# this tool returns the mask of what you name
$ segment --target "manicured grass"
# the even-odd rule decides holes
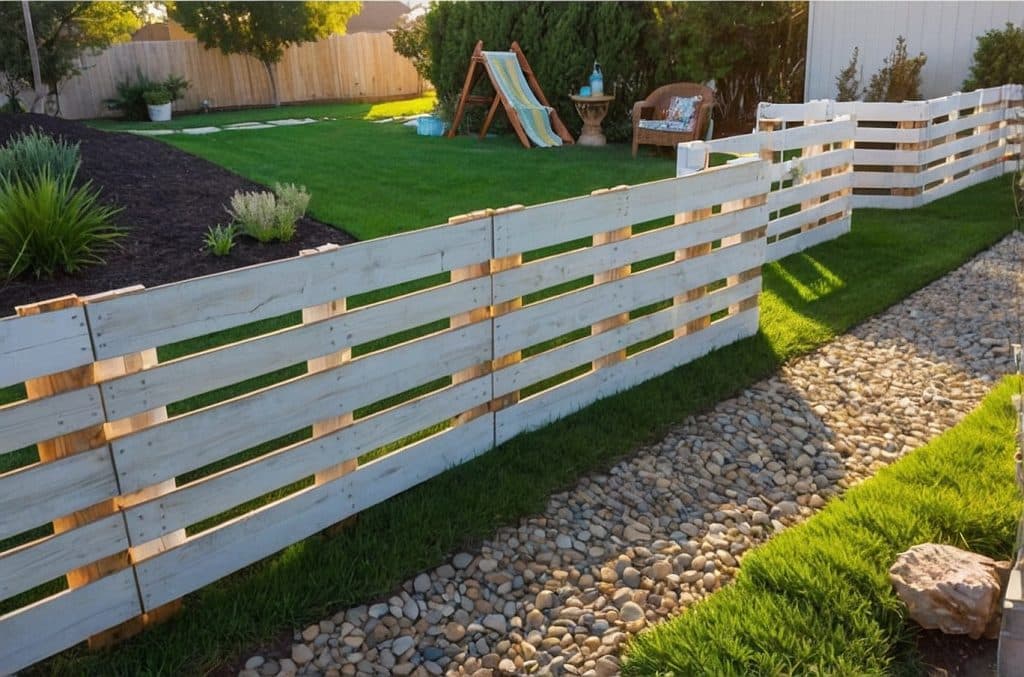
[[[218,113],[172,121],[177,126],[221,125],[241,121],[307,116],[337,118],[303,126],[250,131],[226,131],[204,136],[172,135],[158,139],[212,161],[264,185],[292,182],[305,185],[311,193],[310,214],[363,240],[444,223],[450,216],[484,208],[538,203],[580,195],[619,184],[633,184],[673,176],[676,164],[668,157],[642,156],[633,161],[628,145],[617,144],[599,148],[572,147],[524,149],[512,135],[480,140],[474,135],[454,138],[416,136],[415,130],[395,122],[373,123],[363,119],[368,115],[387,117],[429,109],[421,100],[377,105],[320,105]],[[104,129],[138,128],[140,124],[101,122],[92,123]]]
[[[785,531],[744,557],[737,581],[676,618],[639,635],[629,647],[625,675],[780,675],[784,674],[913,675],[925,674],[915,650],[913,623],[904,623],[905,609],[890,585],[887,572],[898,553],[923,542],[946,543],[1001,559],[1011,559],[1022,502],[1013,479],[1016,419],[1010,396],[1024,387],[1021,377],[1007,377],[961,424],[854,488],[805,523]]]
[[[350,605],[385,596],[412,574],[442,562],[447,555],[492,534],[496,528],[542,509],[549,494],[573,484],[582,474],[606,467],[641,443],[659,438],[667,427],[774,372],[784,361],[818,346],[950,270],[1005,235],[1013,227],[1008,175],[915,211],[856,211],[852,234],[765,267],[761,333],[624,393],[601,401],[546,428],[519,437],[485,455],[362,513],[353,527],[336,536],[308,539],[188,597],[180,617],[111,651],[92,654],[77,649],[41,665],[35,672],[74,675],[198,674],[218,667],[261,642]]]

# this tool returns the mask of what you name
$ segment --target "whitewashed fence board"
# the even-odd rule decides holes
[[[760,102],[758,106],[758,118],[763,119],[778,119],[788,122],[803,122],[824,121],[833,118],[832,101],[819,99],[801,103],[790,103]]]
[[[173,532],[327,468],[340,464],[427,428],[490,401],[492,397],[490,377],[486,376],[433,392],[364,418],[337,432],[318,438],[301,442],[202,479],[148,502],[128,508],[124,512],[131,542],[138,545]]]
[[[23,400],[0,408],[0,451],[11,451],[104,422],[102,404],[98,389],[94,385],[36,400]]]
[[[827,223],[793,236],[775,241],[767,245],[767,261],[775,261],[797,252],[803,251],[818,244],[837,238],[850,231],[851,223],[851,218],[847,216]]]
[[[0,674],[13,673],[59,651],[72,646],[92,635],[139,615],[141,611],[134,575],[131,569],[125,569],[82,587],[72,589],[0,617]]]
[[[0,540],[52,521],[56,518],[64,516],[118,495],[118,488],[108,448],[103,447],[80,453],[49,463],[39,463],[0,475]]]
[[[313,487],[248,513],[139,564],[136,569],[145,608],[149,610],[182,596],[384,500],[487,451],[493,446],[493,423],[491,415],[486,415],[418,442],[397,453],[386,456],[328,483]]]
[[[715,311],[759,294],[761,289],[761,277],[732,286],[683,304],[675,305],[636,319],[608,331],[579,339],[533,356],[494,372],[494,396],[498,397],[522,388],[564,371],[569,367],[595,360],[642,341],[682,326],[688,322],[709,315]]]
[[[974,171],[969,175],[932,188],[926,191],[923,196],[925,201],[929,202],[950,195],[966,188],[989,180],[1003,175],[1003,169],[1001,165],[997,164],[984,169]]]
[[[853,188],[878,188],[881,186],[885,186],[889,188],[900,188],[907,189],[914,188],[920,185],[920,179],[915,173],[895,172],[880,172],[858,171],[854,173]]]
[[[454,330],[446,330],[353,360],[333,369],[295,378],[171,420],[114,440],[112,446],[122,492],[129,493],[203,466],[264,441],[270,440],[333,416],[339,416],[403,391],[491,360],[491,322],[479,322]]]
[[[114,514],[71,530],[37,540],[0,554],[0,599],[6,599],[61,576],[70,571],[128,549],[129,545],[123,518],[120,514]]]
[[[673,214],[691,211],[766,192],[762,185],[768,177],[762,163],[755,163],[714,168],[688,176],[662,180],[605,193],[544,204],[522,210],[494,215],[494,257],[500,258],[594,235]]]
[[[846,119],[807,125],[801,127],[779,130],[770,133],[772,148],[777,151],[803,148],[814,145],[825,145],[847,141],[852,138],[857,126],[854,120],[848,118]]]
[[[858,121],[883,122],[920,122],[930,119],[927,101],[889,102],[834,102],[833,109],[835,115],[849,115]]]
[[[832,194],[853,187],[853,173],[845,172],[817,180],[798,184],[792,187],[769,193],[768,198],[768,205],[769,211],[776,211],[789,206],[798,204],[804,201]]]
[[[919,143],[928,140],[928,127],[911,128],[858,126],[854,139],[859,143],[893,143],[906,144]]]
[[[0,318],[0,388],[31,378],[54,373],[91,363],[93,358],[84,312],[81,308],[69,308],[61,310],[22,317]]]
[[[761,239],[721,248],[700,257],[664,264],[621,279],[590,286],[524,307],[494,320],[494,351],[496,356],[502,356],[559,336],[609,317],[667,299],[739,272],[758,267],[763,259],[764,243]]]
[[[854,153],[853,149],[838,149],[793,160],[798,163],[804,175],[831,169],[839,169],[853,163]],[[771,164],[770,177],[772,182],[790,179],[790,171],[786,162]]]
[[[850,196],[844,196],[832,198],[811,208],[785,216],[769,222],[766,235],[770,238],[810,223],[815,222],[822,218],[843,212],[850,208]]]
[[[978,127],[994,124],[1005,119],[1005,109],[995,109],[957,118],[941,123],[934,124],[926,128],[928,140],[939,139],[945,136],[957,133]]]
[[[331,251],[249,267],[166,285],[86,305],[95,341],[96,356],[101,359],[136,352],[347,297],[487,261],[491,256],[490,219],[480,219],[456,225],[445,225],[353,244]]]
[[[949,156],[970,151],[976,148],[997,142],[1002,137],[997,130],[979,132],[953,141],[920,151],[920,159],[918,164],[926,165]]]
[[[1005,153],[1005,147],[998,146],[935,166],[919,173],[918,185],[928,186],[932,182],[944,179],[986,163],[992,162],[1003,157]]]
[[[758,313],[755,308],[718,321],[685,339],[657,345],[609,367],[591,371],[550,390],[541,392],[495,413],[496,443],[500,444],[523,432],[535,429],[575,412],[592,403],[643,382],[702,356],[716,349],[757,333]]]
[[[767,208],[763,205],[716,215],[703,220],[669,226],[634,235],[627,239],[572,251],[531,262],[494,274],[494,302],[501,303],[571,280],[608,270],[632,262],[683,249],[756,228],[767,221]]]
[[[441,286],[352,310],[324,321],[285,329],[161,364],[153,368],[101,384],[107,413],[112,420],[128,416],[298,363],[393,334],[397,328],[411,328],[445,317],[488,305],[490,301],[490,278],[483,277]]]
[[[870,195],[855,195],[852,198],[853,206],[854,210],[868,208],[895,209],[908,209],[921,206],[923,202],[920,195],[914,196]]]
[[[855,148],[854,161],[856,165],[892,166],[917,166],[921,164],[921,150],[896,150]]]

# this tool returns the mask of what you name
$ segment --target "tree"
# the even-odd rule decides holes
[[[60,82],[80,72],[77,59],[82,52],[101,50],[116,42],[129,40],[131,33],[142,25],[143,2],[84,2],[35,2],[29,3],[41,77],[50,94],[57,96]],[[20,3],[0,1],[0,69],[5,75],[5,81],[32,81],[32,69],[25,23]]]
[[[1024,28],[1007,22],[1004,30],[992,29],[977,38],[978,45],[974,53],[969,77],[965,81],[963,87],[965,91],[1012,83],[1024,83]]]
[[[273,104],[280,106],[276,75],[276,67],[288,46],[321,39],[333,33],[344,33],[348,20],[360,11],[361,2],[219,2],[202,1],[177,3],[168,8],[171,16],[208,48],[219,48],[224,54],[242,54],[257,59],[265,68],[269,79]]]
[[[843,69],[835,79],[837,88],[837,101],[845,102],[858,100],[861,94],[861,83],[859,77],[860,72],[858,63],[859,57],[859,48],[855,47],[852,53],[851,58],[847,66]]]
[[[921,71],[927,60],[926,55],[922,52],[916,57],[909,57],[905,38],[899,34],[894,51],[883,61],[883,65],[877,73],[871,77],[866,93],[865,100],[871,102],[917,100],[921,99],[920,87],[921,83]]]

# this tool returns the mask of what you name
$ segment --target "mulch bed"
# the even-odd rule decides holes
[[[306,217],[298,223],[296,236],[291,242],[262,244],[242,235],[228,257],[211,256],[202,249],[202,239],[209,227],[230,220],[224,209],[234,191],[267,189],[223,168],[158,141],[135,135],[97,131],[80,123],[38,115],[0,114],[0,144],[11,136],[34,127],[80,144],[82,161],[78,182],[92,180],[94,186],[102,188],[102,200],[123,208],[115,222],[129,230],[120,248],[105,255],[106,265],[89,267],[74,275],[60,275],[47,281],[26,277],[0,283],[0,317],[14,314],[14,306],[71,294],[86,295],[141,284],[148,287],[297,255],[299,250],[329,243],[347,244],[355,240],[346,232]]]

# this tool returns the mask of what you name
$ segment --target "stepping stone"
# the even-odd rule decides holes
[[[317,121],[309,117],[301,119],[295,119],[293,118],[268,121],[268,124],[279,126],[289,126],[309,124]]]
[[[139,129],[137,130],[121,130],[125,133],[147,136],[157,136],[170,135],[176,133],[176,130],[166,129],[145,130]]]
[[[250,122],[248,123],[239,123],[228,125],[223,128],[226,130],[237,130],[260,129],[269,129],[274,128],[273,125],[257,122]]]
[[[205,127],[201,127],[182,129],[181,133],[193,135],[202,135],[214,133],[221,131],[220,127],[206,126]]]

